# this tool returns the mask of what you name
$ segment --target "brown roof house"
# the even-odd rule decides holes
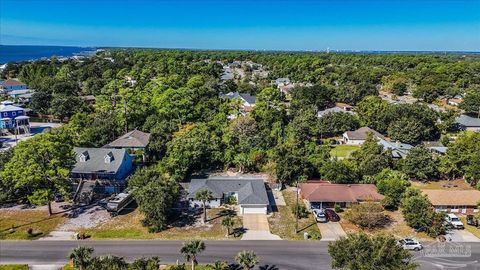
[[[329,182],[320,181],[301,183],[299,189],[299,193],[302,199],[304,199],[310,208],[330,208],[337,204],[338,204],[342,207],[348,207],[353,203],[360,203],[366,201],[379,201],[383,200],[384,196],[378,193],[376,186],[372,184],[333,184]]]
[[[449,212],[454,213],[470,214],[478,211],[477,205],[480,201],[480,191],[476,190],[435,190],[421,190],[427,196],[434,207],[437,211]]]
[[[383,135],[376,131],[368,127],[362,127],[354,131],[348,131],[344,133],[343,134],[343,143],[350,145],[362,145],[365,141],[369,133],[373,133],[374,137],[379,140],[386,140],[386,139]]]

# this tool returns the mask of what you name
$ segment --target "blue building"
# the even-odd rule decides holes
[[[1,81],[0,82],[0,88],[7,92],[13,91],[16,90],[23,90],[27,89],[27,85],[15,79],[7,79],[9,80]]]
[[[4,101],[0,103],[0,129],[13,129],[17,127],[29,127],[29,117],[25,115],[25,109],[17,106],[14,106],[12,101]]]

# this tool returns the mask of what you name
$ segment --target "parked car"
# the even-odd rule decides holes
[[[450,213],[445,217],[446,223],[447,221],[447,226],[454,229],[464,229],[464,226],[460,219],[454,214]]]
[[[54,201],[57,202],[64,202],[64,198],[62,194],[60,193],[56,193],[54,197]]]
[[[315,218],[317,222],[324,223],[328,221],[324,211],[323,211],[319,209],[314,209],[313,211]]]
[[[467,224],[473,226],[478,227],[478,221],[475,217],[474,215],[467,215],[466,220],[467,220]]]
[[[340,218],[336,212],[334,210],[330,209],[325,209],[325,214],[327,218],[328,221],[337,222],[341,219]]]
[[[403,238],[405,239],[400,239],[399,241],[400,247],[401,245],[404,249],[418,251],[424,248],[423,247],[416,239],[407,238]]]

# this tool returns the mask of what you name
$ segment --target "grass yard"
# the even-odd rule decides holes
[[[412,228],[408,226],[404,220],[402,215],[401,210],[393,211],[394,212],[386,211],[384,212],[391,218],[391,223],[386,226],[382,228],[378,228],[370,230],[366,229],[362,229],[358,227],[346,219],[344,218],[346,212],[348,209],[344,212],[338,214],[341,216],[340,224],[347,234],[350,233],[354,233],[363,232],[370,235],[381,234],[389,234],[394,236],[398,238],[411,237],[415,238],[419,240],[425,240],[430,241],[434,240],[425,233],[421,232],[415,232]]]
[[[82,230],[85,234],[93,239],[154,239],[177,240],[184,240],[199,239],[206,240],[229,239],[240,239],[240,237],[229,236],[227,239],[225,228],[221,224],[222,218],[221,214],[222,209],[210,209],[207,211],[209,220],[205,225],[198,222],[191,225],[178,226],[174,226],[158,233],[150,233],[147,228],[142,226],[143,214],[137,209],[132,212],[124,215],[120,215],[94,228]],[[242,228],[242,223],[241,217],[235,217],[235,228]]]
[[[333,157],[342,158],[346,158],[350,157],[351,153],[361,148],[357,145],[353,145],[339,144],[340,145],[336,145],[331,149],[330,154]]]
[[[480,238],[480,228],[472,226],[467,224],[466,216],[462,215],[461,214],[460,218],[465,227],[465,229],[474,235],[478,238]]]
[[[0,270],[27,270],[29,269],[28,265],[0,265]]]
[[[411,181],[412,185],[412,186],[416,187],[420,189],[431,189],[452,190],[473,190],[474,188],[463,180],[462,179],[458,179],[456,180],[447,180],[435,181],[427,182]]]
[[[300,232],[295,234],[295,216],[292,212],[292,207],[294,207],[296,200],[296,192],[292,189],[287,189],[283,191],[283,195],[287,206],[277,206],[279,212],[274,212],[268,219],[271,233],[278,235],[285,240],[304,240],[304,235],[303,237],[304,232],[308,232],[310,236],[316,236],[320,239],[321,235],[315,220],[312,213],[309,214],[308,218],[299,219],[299,223],[298,227]],[[299,199],[299,202],[303,204],[303,200]]]
[[[35,240],[48,234],[65,221],[64,217],[60,215],[53,215],[52,217],[48,217],[48,212],[41,210],[0,210],[0,239],[5,240]],[[34,231],[29,235],[27,232],[30,227]]]

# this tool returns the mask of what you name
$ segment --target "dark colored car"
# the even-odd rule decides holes
[[[325,214],[328,220],[329,221],[333,222],[337,222],[341,219],[340,218],[336,212],[335,214],[335,211],[331,209],[325,209]]]
[[[54,201],[57,202],[64,202],[64,198],[62,194],[58,193],[56,193],[54,197]]]
[[[467,224],[473,226],[478,227],[478,221],[475,217],[474,215],[467,215],[466,220],[467,220]]]

